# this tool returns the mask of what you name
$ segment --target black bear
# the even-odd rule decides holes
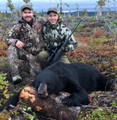
[[[113,83],[111,79],[110,81],[106,76],[102,75],[99,71],[90,65],[82,63],[76,63],[66,64],[61,62],[57,62],[53,64],[46,68],[42,71],[38,73],[35,79],[31,84],[38,92],[38,94],[42,97],[52,94],[57,94],[62,91],[65,91],[70,93],[70,96],[67,97],[62,100],[62,103],[69,106],[75,106],[83,104],[84,105],[89,104],[88,93],[89,92],[101,90],[101,91],[110,90],[111,87]],[[19,99],[20,92],[18,92],[8,100],[6,104],[1,107],[0,111],[2,111],[4,108],[5,106],[8,110],[10,108],[9,106],[10,104],[15,105],[16,105]]]

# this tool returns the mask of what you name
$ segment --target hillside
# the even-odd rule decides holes
[[[89,64],[95,67],[101,72],[111,79],[113,79],[115,86],[113,91],[109,92],[104,91],[94,92],[90,94],[89,95],[90,101],[91,103],[87,106],[81,107],[81,110],[78,116],[77,120],[95,120],[93,119],[100,120],[104,120],[102,119],[109,120],[116,120],[117,118],[117,16],[115,15],[110,15],[112,16],[98,17],[93,16],[91,17],[82,17],[83,20],[81,24],[79,25],[74,34],[75,38],[78,42],[78,46],[76,50],[67,54],[68,58],[69,58],[70,62],[81,62]],[[30,82],[35,79],[28,73],[28,65],[22,61],[21,67],[20,69],[20,73],[23,78],[23,82],[17,85],[13,85],[11,79],[8,61],[7,56],[7,47],[5,44],[5,37],[8,32],[13,25],[17,23],[16,19],[8,18],[4,20],[6,21],[0,20],[0,75],[0,106],[4,104],[8,97],[15,93],[17,91],[21,90],[26,85],[30,83]],[[37,115],[35,111],[34,111],[29,107],[22,105],[18,105],[18,107],[10,112],[5,111],[2,113],[0,113],[0,120],[7,120],[8,118],[14,120],[18,119],[21,120],[49,120],[52,118],[46,118],[42,116]],[[80,19],[81,18],[78,18],[73,15],[72,16],[66,15],[68,16],[63,16],[63,22],[66,26],[72,30]],[[29,116],[25,115],[18,111],[19,107],[25,111],[26,112],[30,114]]]

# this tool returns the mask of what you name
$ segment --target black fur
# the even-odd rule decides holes
[[[43,94],[48,93],[49,95],[52,94],[57,94],[62,91],[65,91],[70,93],[70,96],[67,97],[62,100],[62,103],[69,106],[76,106],[82,104],[84,105],[89,104],[89,101],[87,92],[97,91],[100,90],[102,91],[109,90],[112,84],[112,81],[107,78],[107,77],[103,75],[93,67],[87,64],[79,63],[75,63],[67,64],[60,62],[56,62],[45,69],[41,72],[37,74],[36,78],[31,84],[31,86],[35,87],[39,94]],[[16,94],[8,100],[6,104],[2,106],[2,107],[0,110],[1,112],[4,108],[5,107],[9,109],[9,105],[11,104],[16,105],[18,101],[20,92],[19,92]]]
[[[19,92],[18,92],[14,95],[10,97],[6,103],[1,107],[0,108],[0,112],[5,109],[4,108],[8,109],[7,110],[11,109],[10,105],[16,106],[19,100],[19,96],[21,92],[20,90]]]

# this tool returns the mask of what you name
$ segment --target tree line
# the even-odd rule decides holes
[[[98,0],[97,3],[97,5],[95,7],[95,12],[98,16],[102,16],[102,11],[104,6],[108,7],[107,8],[107,13],[109,16],[110,12],[111,9],[110,8],[112,2],[114,2],[115,13],[116,11],[117,13],[117,4],[116,0]],[[12,16],[14,15],[12,14],[17,14],[19,17],[20,13],[20,8],[16,9],[12,1],[13,0],[7,0],[6,7],[10,9],[11,15]],[[59,4],[58,2],[57,7],[60,11],[60,14],[64,13],[63,12],[63,6],[62,8],[63,4],[63,1],[61,0],[59,0]],[[76,3],[76,10],[79,18],[79,11],[80,13],[79,9],[79,5],[80,4]],[[22,1],[26,4],[28,4],[32,5],[31,0],[24,0]],[[69,9],[70,7],[68,3],[64,3],[64,5],[68,7]],[[86,13],[87,13],[87,9],[84,9],[83,12]]]

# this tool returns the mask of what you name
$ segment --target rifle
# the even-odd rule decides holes
[[[48,59],[47,62],[48,62],[52,61],[53,63],[59,60],[61,57],[65,52],[64,50],[67,46],[69,42],[69,40],[71,36],[74,32],[81,22],[83,20],[80,20],[77,25],[76,25],[74,29],[69,36],[65,41],[63,45],[62,44],[61,48],[59,44],[57,48],[56,46],[56,48],[52,53]]]

